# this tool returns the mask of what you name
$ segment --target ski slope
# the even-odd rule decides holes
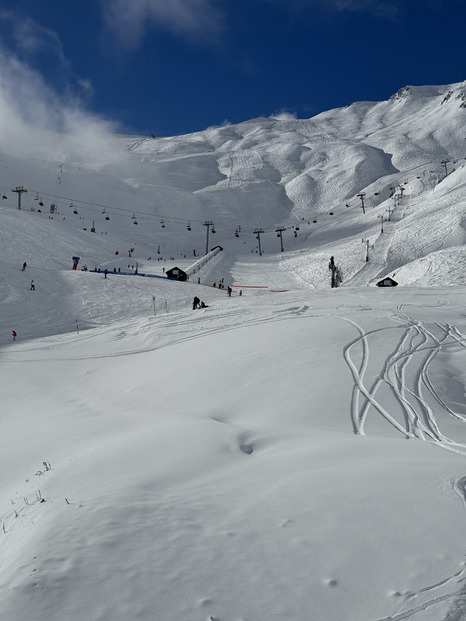
[[[459,120],[462,85],[404,90],[388,102],[355,104],[308,120],[264,119],[161,140],[106,135],[94,150],[73,141],[51,147],[43,137],[25,153],[3,152],[0,246],[0,383],[1,387],[0,482],[0,606],[5,620],[128,621],[164,620],[429,621],[460,619],[466,614],[465,589],[466,313],[464,230],[465,174],[461,137],[448,129]],[[216,225],[207,245],[224,249],[188,282],[170,281],[163,274],[173,265],[187,270],[205,251],[208,219]],[[330,289],[329,256],[342,268],[343,286]],[[445,179],[441,176],[446,152],[458,159]],[[380,289],[375,283],[390,274],[400,286]],[[208,308],[192,311],[193,296],[205,301]],[[15,186],[27,188],[18,211]],[[284,225],[283,254],[275,227]],[[72,270],[72,256],[80,256],[79,269]],[[254,229],[262,229],[260,252]],[[216,283],[234,288],[231,297]],[[357,193],[365,192],[365,214]]]

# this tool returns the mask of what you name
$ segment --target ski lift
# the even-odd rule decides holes
[[[211,231],[214,235],[215,233],[216,232],[214,228],[212,227]]]
[[[317,219],[313,219],[313,223],[317,223]]]
[[[6,194],[3,194],[2,197],[2,199],[7,199],[8,198]]]
[[[78,212],[76,208],[73,210],[74,215],[75,214],[78,214]]]
[[[39,197],[38,192],[34,200],[37,201],[39,200]]]
[[[334,212],[329,212],[329,215],[333,216],[334,214]]]
[[[40,198],[39,203],[40,206],[43,206],[44,204],[42,198]]]
[[[110,219],[107,211],[106,213],[105,220],[109,221],[108,220]]]
[[[239,232],[237,229],[235,232],[235,237],[239,238],[237,237],[239,237]]]
[[[131,218],[132,220],[136,220],[136,215],[134,211],[133,214]]]
[[[165,228],[164,219],[162,219],[160,223],[162,228]]]
[[[137,225],[138,223],[136,219],[134,219],[133,222],[133,224]]]
[[[92,226],[90,230],[91,232],[95,233],[96,229],[95,228],[95,224],[93,220]]]
[[[300,230],[300,228],[298,224],[296,227],[295,225],[295,230],[298,231]]]
[[[189,231],[193,230],[191,228],[190,222],[188,222],[187,229]]]

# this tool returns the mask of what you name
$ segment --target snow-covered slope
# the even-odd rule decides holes
[[[361,102],[305,120],[287,118],[259,119],[189,135],[161,139],[106,134],[97,127],[67,137],[17,125],[1,126],[0,287],[0,518],[0,611],[6,621],[260,620],[375,621],[460,619],[465,615],[464,586],[466,340],[464,84],[406,88],[385,103]],[[224,249],[186,283],[166,280],[164,272],[175,265],[185,270],[218,243]],[[342,286],[331,290],[328,262],[331,255],[343,273]],[[378,289],[374,283],[389,273],[400,283],[396,289]],[[208,308],[192,311],[193,296],[201,297]],[[283,227],[283,253],[275,228]],[[79,269],[71,270],[73,256],[80,256]],[[211,285],[223,281],[234,293]]]

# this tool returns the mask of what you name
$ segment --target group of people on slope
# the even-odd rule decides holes
[[[193,310],[199,309],[202,308],[207,308],[208,306],[196,296],[195,296],[193,300]]]

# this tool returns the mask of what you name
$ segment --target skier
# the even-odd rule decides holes
[[[228,293],[228,296],[231,297],[232,289],[229,285],[227,289]]]
[[[30,290],[35,290],[35,284],[33,280],[32,279],[30,286]]]
[[[196,295],[193,300],[193,310],[194,310],[199,308],[200,300]]]
[[[22,267],[22,271],[26,271],[25,270],[27,266],[27,264],[28,263],[24,262]]]
[[[13,340],[14,341],[16,341],[17,333],[13,330],[12,334]]]

